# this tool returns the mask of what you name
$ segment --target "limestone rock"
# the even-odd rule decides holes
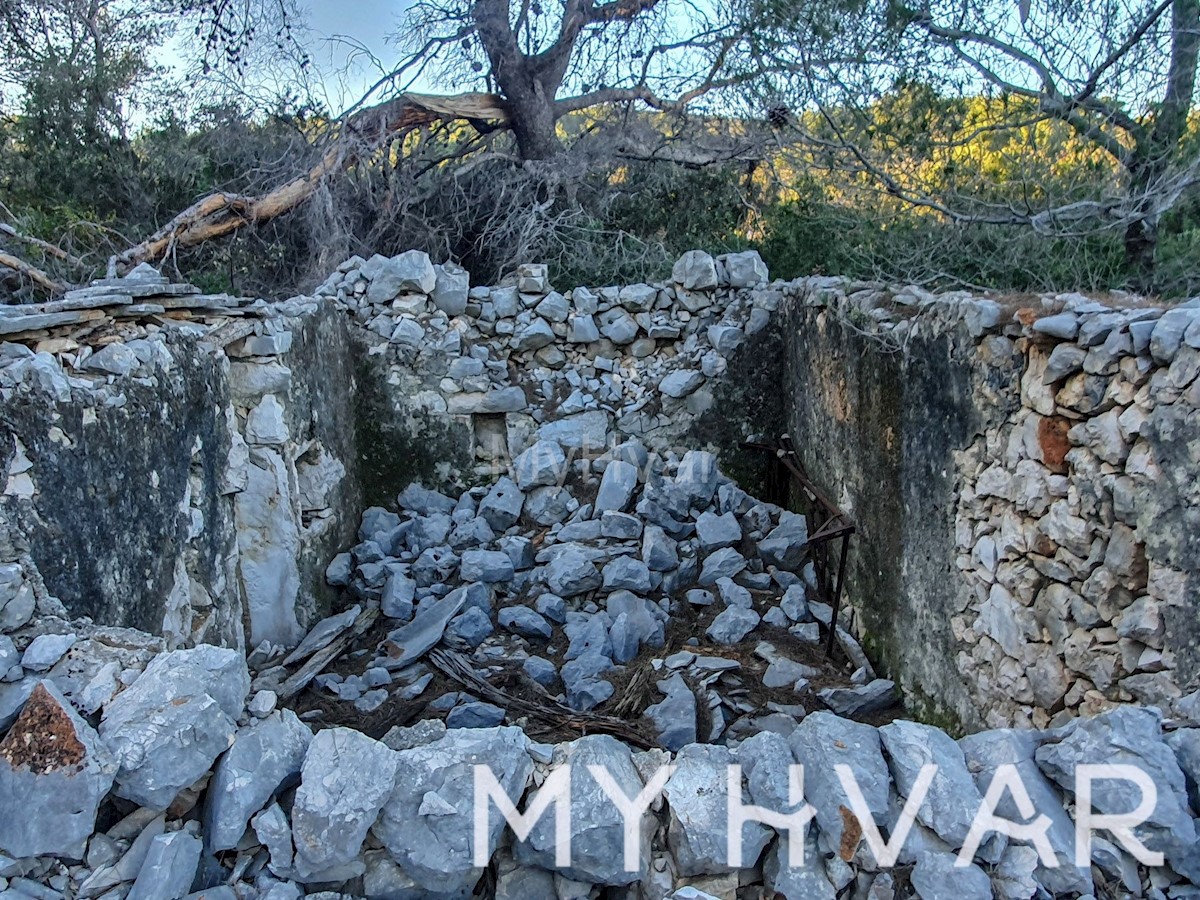
[[[396,753],[398,773],[373,832],[389,852],[397,865],[424,890],[454,896],[471,890],[482,871],[474,866],[473,842],[475,765],[488,765],[499,784],[515,804],[520,799],[534,767],[526,751],[526,738],[518,727],[450,730],[437,741]],[[489,812],[488,853],[494,850],[505,824],[494,809]]]
[[[94,828],[98,807],[111,787],[117,768],[116,761],[94,730],[78,715],[52,681],[37,682],[14,724],[0,742],[0,807],[7,812],[0,817],[0,851],[16,859],[40,856],[58,856],[80,860]]]
[[[398,753],[357,731],[339,727],[321,731],[311,741],[301,769],[301,783],[296,793],[292,817],[292,827],[295,846],[295,868],[301,879],[322,881],[321,873],[349,864],[358,854],[366,836],[391,792],[399,764]]]
[[[658,688],[665,695],[665,699],[647,708],[644,713],[654,725],[661,745],[668,750],[674,752],[697,741],[697,707],[695,695],[680,674],[676,673],[669,678],[658,682]]]
[[[918,814],[918,819],[929,827],[953,849],[958,850],[963,844],[983,799],[966,765],[962,750],[945,732],[927,725],[903,720],[896,720],[880,728],[879,735],[887,752],[896,786],[903,798],[910,796],[924,766],[936,765],[937,772]],[[992,863],[998,861],[1004,845],[1003,839],[992,833],[979,849],[978,854]]]
[[[546,440],[539,440],[517,456],[514,462],[514,472],[517,485],[523,491],[527,491],[537,486],[552,486],[558,484],[566,472],[566,457],[558,443]]]
[[[180,791],[196,782],[210,769],[216,757],[230,746],[251,684],[243,655],[235,650],[202,645],[190,650],[179,650],[156,657],[132,685],[116,696],[104,709],[99,735],[112,751],[120,767],[116,777],[117,794],[152,809],[165,810]]]
[[[287,778],[299,774],[312,736],[310,729],[290,710],[283,709],[240,729],[231,747],[218,762],[206,792],[204,839],[210,851],[230,850],[237,846],[251,817],[263,808]]]
[[[581,883],[614,886],[632,884],[646,877],[650,862],[650,842],[657,825],[652,815],[645,814],[638,825],[639,855],[637,867],[630,871],[624,869],[624,818],[589,770],[589,766],[598,766],[612,778],[621,792],[631,800],[642,791],[643,781],[634,765],[629,748],[609,735],[589,735],[561,746],[555,753],[555,766],[570,765],[571,833],[571,867],[555,870],[562,876]],[[556,841],[553,815],[547,814],[536,824],[527,842],[515,844],[515,856],[521,864],[554,870]],[[538,795],[535,791],[528,802],[533,802]]]
[[[718,282],[716,264],[712,256],[700,250],[693,250],[685,253],[675,262],[672,273],[672,279],[686,290],[710,290],[716,287]]]
[[[202,849],[201,841],[187,831],[177,831],[155,837],[150,845],[144,861],[126,900],[178,900],[188,895],[195,879]]]
[[[882,753],[882,746],[876,729],[823,711],[807,715],[788,739],[796,762],[804,766],[806,799],[815,808],[821,846],[829,853],[857,852],[869,860],[870,852],[856,840],[845,838],[845,821],[840,812],[842,807],[850,808],[850,803],[836,774],[835,765],[848,765],[853,773],[868,808],[877,822],[885,821],[889,808],[890,774]]]
[[[664,789],[670,809],[668,844],[678,864],[680,874],[686,876],[716,874],[732,871],[727,851],[727,770],[736,760],[727,748],[715,745],[692,744],[683,748],[676,757],[675,770]],[[773,833],[758,822],[747,822],[743,829],[743,863],[757,860]]]
[[[420,251],[411,250],[383,262],[372,278],[367,294],[368,302],[374,304],[388,303],[398,295],[404,293],[430,294],[437,286],[437,273],[427,254]]]

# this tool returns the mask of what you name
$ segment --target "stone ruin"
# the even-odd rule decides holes
[[[43,306],[0,308],[0,457],[9,475],[0,505],[0,809],[0,898],[609,898],[1184,897],[1200,895],[1200,670],[1197,666],[1196,576],[1200,568],[1200,303],[1160,309],[1133,298],[991,298],[824,278],[772,283],[758,255],[690,252],[663,284],[554,291],[544,266],[522,266],[510,284],[473,288],[465,271],[417,253],[349,260],[310,296],[274,302],[204,294],[143,267]],[[1139,859],[1117,835],[1100,831],[1076,866],[1079,766],[1134,765],[1156,786],[1156,800],[1133,834],[1160,858]],[[783,485],[771,457],[749,448],[787,434],[811,476],[856,523],[842,609],[831,606],[811,508]],[[561,861],[551,812],[521,840],[495,811],[477,832],[475,766],[482,761],[521,810],[570,785],[570,857]],[[971,836],[971,822],[998,774],[1015,771],[1046,826],[1051,860],[1021,836]],[[741,828],[741,864],[728,857],[730,803],[792,813],[804,799],[816,812],[808,827],[752,820]],[[651,787],[628,868],[626,819],[587,767],[600,766],[628,799]],[[1143,788],[1120,780],[1096,783],[1090,805],[1099,815],[1132,811]],[[882,862],[867,819],[892,835],[906,805],[920,805],[896,859]],[[857,798],[834,773],[840,763],[855,773]],[[1030,819],[1013,801],[1000,800],[998,815]],[[792,765],[804,766],[803,798],[792,791]]]

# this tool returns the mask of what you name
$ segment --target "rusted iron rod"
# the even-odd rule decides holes
[[[808,476],[800,461],[792,438],[786,434],[781,436],[777,445],[753,441],[741,443],[741,447],[771,454],[789,473],[808,499],[815,507],[813,514],[815,528],[807,539],[812,551],[812,560],[817,574],[818,588],[831,607],[832,613],[826,644],[826,657],[832,654],[844,586],[850,539],[857,529],[853,520],[825,495]],[[841,543],[837,573],[831,573],[828,544],[839,538]]]

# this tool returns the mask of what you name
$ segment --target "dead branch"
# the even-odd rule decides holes
[[[4,252],[0,252],[0,265],[12,270],[25,277],[44,290],[52,294],[63,293],[69,286],[62,282],[55,280],[43,271],[20,259]]]
[[[0,223],[0,233],[14,240],[36,247],[44,252],[77,268],[84,268],[85,264],[82,260],[65,251],[53,244],[34,237],[19,233],[12,226],[5,223]]]
[[[168,224],[140,243],[111,258],[109,264],[110,276],[125,271],[140,263],[158,260],[168,253],[233,233],[244,226],[261,224],[292,210],[309,198],[326,178],[350,167],[391,141],[419,127],[444,119],[463,119],[507,123],[509,116],[503,100],[496,95],[474,93],[450,96],[438,96],[408,93],[380,105],[359,111],[342,122],[324,155],[308,172],[258,197],[222,192],[206,196],[173,218]]]

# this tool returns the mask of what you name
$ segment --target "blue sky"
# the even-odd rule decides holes
[[[324,76],[324,85],[330,105],[336,108],[356,100],[379,76],[367,53],[387,65],[395,63],[397,51],[386,42],[386,38],[397,30],[400,16],[407,4],[402,0],[300,0],[300,7],[306,11],[309,30],[308,42],[314,65]]]

